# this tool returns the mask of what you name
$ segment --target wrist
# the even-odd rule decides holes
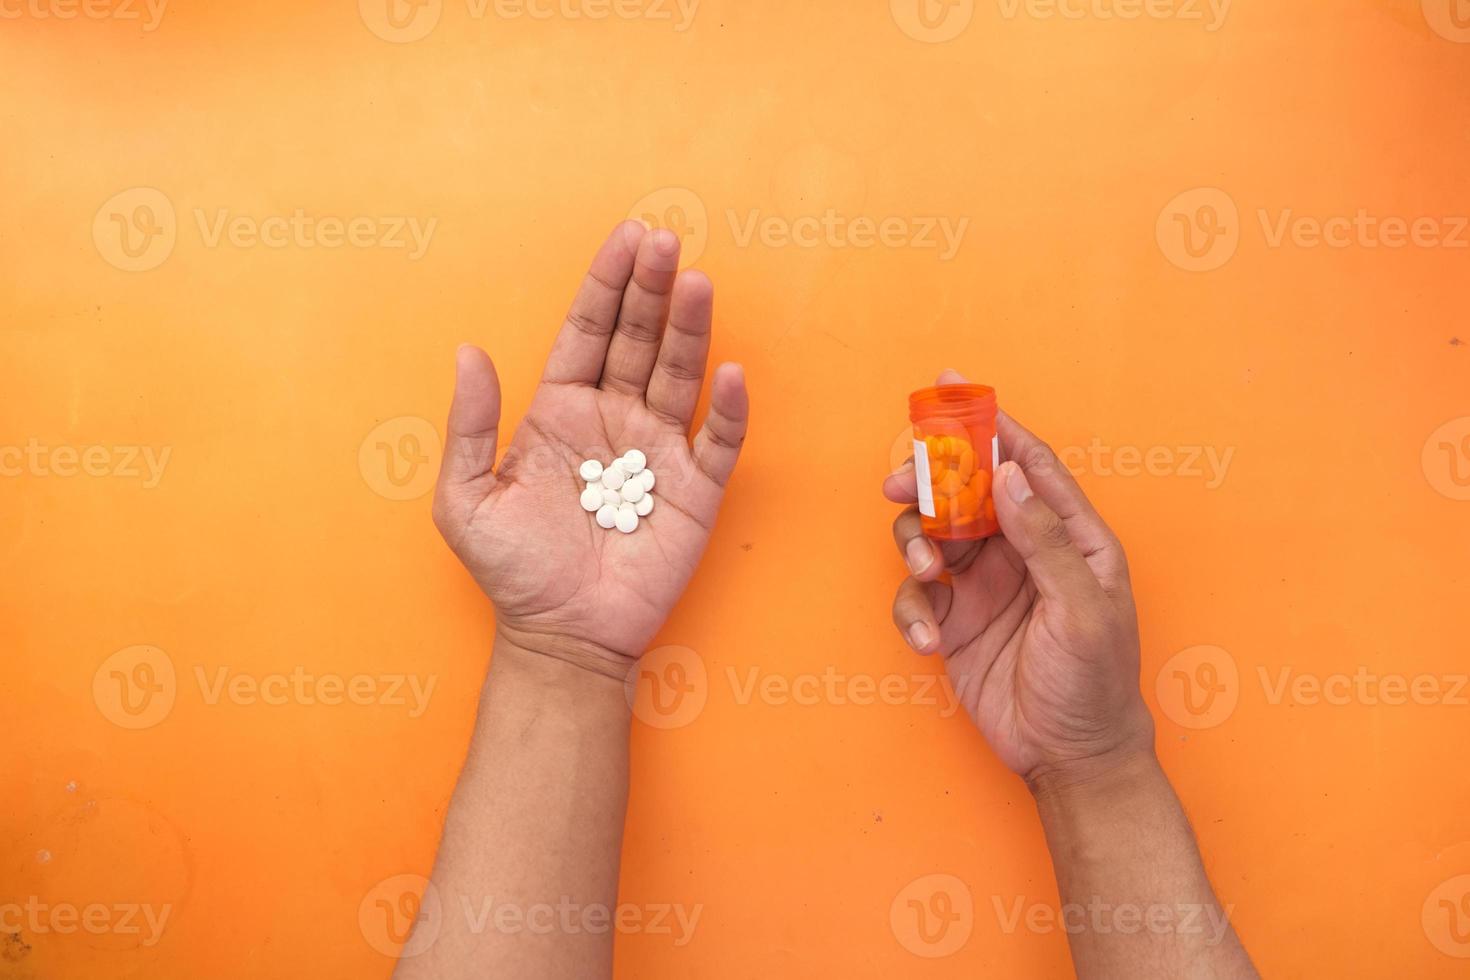
[[[613,681],[619,686],[625,681],[628,673],[636,663],[637,659],[566,632],[553,632],[535,628],[497,615],[495,648],[499,650],[503,646],[517,651],[516,656],[536,657],[584,672],[604,681]]]
[[[577,719],[626,722],[630,714],[623,675],[617,674],[606,663],[599,665],[579,656],[571,646],[551,648],[540,645],[528,645],[497,627],[487,687],[493,685],[502,696],[513,695],[517,701],[535,705],[537,709],[563,713]]]
[[[1151,730],[1126,740],[1104,752],[1086,757],[1039,765],[1024,777],[1028,787],[1041,810],[1065,810],[1080,807],[1095,807],[1134,796],[1163,775],[1154,747]]]

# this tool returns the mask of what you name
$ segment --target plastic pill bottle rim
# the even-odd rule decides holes
[[[953,419],[957,421],[968,419],[982,419],[993,417],[997,411],[997,402],[995,389],[984,384],[962,384],[935,386],[919,390],[910,395],[909,402],[911,421],[917,422],[930,419]]]

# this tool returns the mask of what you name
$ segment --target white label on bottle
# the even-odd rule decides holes
[[[930,464],[927,452],[927,444],[922,440],[913,440],[914,456],[918,503],[920,514],[933,519],[936,515],[931,482]]]

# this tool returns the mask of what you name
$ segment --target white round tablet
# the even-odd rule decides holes
[[[652,495],[644,495],[634,505],[635,511],[639,517],[646,517],[652,511],[654,504],[654,499]]]
[[[614,464],[603,471],[601,475],[601,481],[603,486],[613,490],[618,490],[623,486],[626,481],[626,475],[622,468]]]
[[[654,472],[650,469],[645,468],[638,475],[642,481],[645,492],[650,492],[654,489],[655,479]]]
[[[583,481],[592,482],[599,480],[602,475],[604,468],[601,462],[595,459],[589,459],[580,464],[579,473]]]
[[[580,498],[580,502],[583,509],[588,512],[595,512],[603,506],[604,502],[603,495],[601,489],[589,487],[583,490]]]
[[[630,474],[637,474],[645,469],[647,460],[645,454],[641,451],[637,449],[631,449],[620,458],[624,469]]]
[[[599,526],[606,529],[612,529],[617,523],[620,509],[610,504],[605,504],[596,511],[596,520]]]
[[[618,530],[624,533],[630,533],[637,529],[639,518],[633,505],[626,503],[616,511],[615,524]]]
[[[631,503],[636,503],[645,496],[645,492],[642,482],[636,479],[632,479],[625,483],[620,492],[622,500]]]
[[[619,491],[609,489],[600,485],[596,487],[603,503],[616,507],[622,503],[621,495]]]

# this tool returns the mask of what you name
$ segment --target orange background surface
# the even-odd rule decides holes
[[[636,721],[621,901],[701,909],[692,938],[642,931],[618,939],[620,977],[1065,975],[1070,965],[1060,929],[1008,924],[1014,911],[1059,901],[1028,793],[929,684],[941,664],[909,654],[887,618],[901,570],[878,485],[906,431],[905,395],[948,365],[998,387],[1003,406],[1061,449],[1130,550],[1143,627],[1143,686],[1159,720],[1159,752],[1192,817],[1216,887],[1263,972],[1279,977],[1464,975],[1470,953],[1470,801],[1465,558],[1470,540],[1470,299],[1467,295],[1470,45],[1447,0],[1236,0],[1226,16],[1107,18],[1104,0],[1072,19],[997,0],[930,5],[927,28],[911,2],[705,0],[682,31],[677,7],[638,0],[631,16],[541,18],[435,0],[391,27],[380,4],[174,1],[151,31],[141,5],[59,20],[55,0],[5,0],[0,27],[0,310],[0,537],[5,749],[0,768],[0,978],[388,976],[382,892],[428,872],[489,656],[490,608],[431,528],[427,496],[459,341],[479,341],[497,359],[513,424],[587,260],[611,224],[632,212],[678,228],[717,288],[715,358],[743,361],[753,390],[753,431],[704,565],[660,638],[703,666],[702,703],[668,728]],[[314,217],[435,220],[428,249],[236,245],[208,234],[221,212],[255,222],[300,210]],[[209,695],[225,677],[368,676],[375,697],[395,674],[435,685],[426,707]],[[1431,222],[1418,242],[1392,249],[1357,228],[1335,248],[1276,227],[1357,214]],[[888,244],[743,234],[753,214],[779,229],[828,214],[894,222]],[[13,928],[26,904],[109,910],[93,929]],[[912,242],[929,218],[968,223],[954,255]],[[908,900],[965,911],[941,936],[916,930]],[[168,912],[152,935],[140,909]]]

